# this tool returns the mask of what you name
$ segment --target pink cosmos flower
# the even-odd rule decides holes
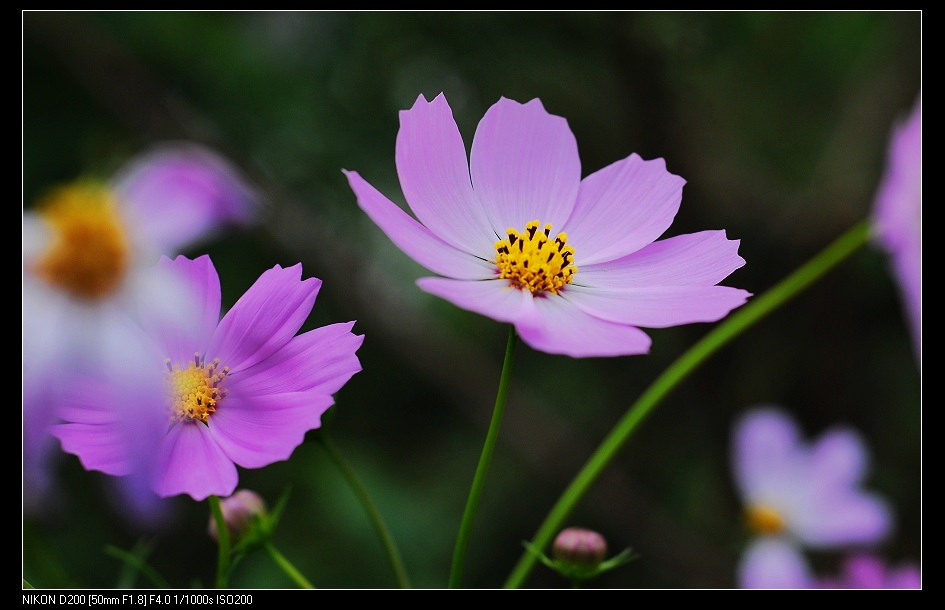
[[[784,412],[770,406],[751,410],[736,423],[732,456],[735,483],[744,505],[747,525],[757,536],[746,549],[739,567],[739,581],[743,587],[781,587],[780,582],[796,582],[806,570],[799,548],[828,549],[878,543],[886,537],[892,526],[892,511],[881,497],[860,488],[868,468],[868,452],[860,436],[852,429],[839,427],[827,432],[811,444],[802,441],[796,423]]]
[[[894,274],[898,281],[900,290],[913,340],[916,357],[921,361],[921,241],[922,151],[921,97],[908,117],[895,127],[889,147],[886,168],[874,204],[874,230],[879,241],[891,256]]]
[[[63,391],[72,385],[71,376],[88,371],[88,363],[98,362],[102,353],[112,348],[105,339],[122,331],[117,310],[130,304],[141,291],[173,293],[173,287],[144,286],[146,270],[156,263],[160,254],[172,254],[227,225],[242,225],[253,221],[259,198],[234,167],[213,152],[191,144],[167,144],[129,161],[108,183],[82,181],[52,190],[33,208],[23,212],[23,373],[24,509],[35,513],[46,503],[50,489],[49,467],[57,444],[49,433]],[[160,281],[152,273],[150,281]]]
[[[664,160],[643,161],[636,153],[582,179],[576,141],[565,119],[547,113],[538,98],[524,104],[502,98],[486,112],[476,131],[469,157],[447,101],[442,94],[429,103],[421,94],[411,109],[401,112],[396,147],[396,163],[403,194],[416,220],[353,171],[344,171],[361,207],[400,249],[420,264],[444,277],[421,278],[417,283],[424,290],[464,308],[514,325],[519,336],[534,349],[578,357],[646,354],[652,341],[639,327],[659,328],[688,323],[717,321],[747,300],[748,291],[716,285],[745,262],[737,253],[739,241],[727,239],[724,231],[707,231],[654,241],[668,229],[680,205],[684,180],[666,171]]]
[[[322,281],[312,278],[301,280],[301,264],[284,269],[278,265],[264,273],[220,320],[221,293],[218,275],[207,255],[191,260],[181,256],[172,261],[164,256],[154,271],[174,275],[185,288],[171,300],[145,297],[140,305],[141,334],[126,348],[100,364],[104,377],[81,379],[66,396],[60,415],[67,423],[56,425],[53,432],[66,452],[77,455],[85,468],[144,482],[161,498],[186,493],[196,500],[232,494],[238,482],[237,467],[258,468],[287,458],[304,439],[305,432],[320,427],[322,414],[333,404],[333,395],[361,368],[355,353],[364,337],[350,332],[354,322],[329,325],[295,336],[311,311]],[[127,342],[134,333],[128,332],[121,337]]]

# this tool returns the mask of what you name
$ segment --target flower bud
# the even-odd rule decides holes
[[[594,531],[582,528],[574,527],[566,529],[559,533],[554,542],[552,551],[555,558],[560,563],[570,567],[583,568],[593,568],[599,565],[604,559],[607,553],[607,545],[603,536]]]
[[[267,508],[264,501],[259,495],[252,491],[243,489],[239,491],[221,501],[221,511],[232,542],[239,541],[251,528],[257,515],[262,516],[266,515]],[[218,537],[216,522],[211,514],[208,531],[211,537],[216,541]]]

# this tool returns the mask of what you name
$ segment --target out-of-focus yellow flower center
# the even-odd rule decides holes
[[[50,244],[38,261],[35,272],[51,284],[77,297],[88,299],[99,299],[114,292],[124,276],[131,258],[130,248],[125,229],[118,215],[115,198],[105,186],[87,183],[78,183],[57,189],[45,197],[37,206],[38,215],[54,230]]]
[[[747,526],[755,533],[768,535],[780,533],[784,529],[785,525],[783,518],[774,508],[764,505],[754,505],[747,508],[745,515]]]
[[[200,353],[195,353],[194,358],[185,368],[167,359],[166,364],[168,371],[166,375],[166,384],[169,407],[169,416],[172,423],[199,421],[207,425],[210,416],[228,393],[222,385],[229,374],[229,367],[220,367],[220,359],[215,359],[208,366]]]
[[[570,283],[577,270],[573,263],[574,248],[567,244],[567,235],[562,231],[553,240],[550,236],[552,224],[545,224],[543,230],[539,230],[540,223],[537,219],[527,223],[525,230],[521,234],[513,228],[507,229],[507,239],[495,242],[496,256],[496,263],[502,279],[508,279],[512,285],[520,289],[527,289],[534,293],[546,291],[556,294],[563,286]]]

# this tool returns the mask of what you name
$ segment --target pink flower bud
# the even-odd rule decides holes
[[[603,561],[607,553],[607,544],[603,536],[594,531],[582,528],[574,527],[566,529],[559,533],[553,544],[553,554],[556,560],[571,566],[590,567],[595,567]]]
[[[252,526],[255,515],[265,515],[267,508],[263,499],[253,491],[244,489],[238,491],[231,496],[221,501],[221,508],[228,531],[232,541],[238,541]],[[218,537],[217,527],[214,519],[211,514],[208,530],[211,537],[216,541]]]

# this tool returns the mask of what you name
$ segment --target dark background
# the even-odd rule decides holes
[[[502,95],[523,102],[539,97],[548,111],[566,118],[578,141],[584,176],[635,151],[645,158],[664,157],[669,170],[687,179],[681,210],[667,235],[724,228],[748,263],[723,282],[760,295],[870,213],[892,125],[921,94],[921,12],[233,12],[24,12],[23,17],[23,205],[28,208],[47,188],[89,173],[104,176],[151,144],[175,138],[200,141],[226,154],[254,180],[268,199],[262,223],[186,253],[210,253],[221,276],[226,308],[268,267],[302,262],[304,274],[325,282],[305,329],[350,319],[367,338],[358,353],[364,368],[336,396],[330,435],[361,477],[395,536],[415,588],[446,587],[455,538],[495,398],[508,328],[419,291],[413,280],[429,274],[394,247],[359,209],[340,169],[354,169],[394,200],[403,203],[393,162],[399,110],[444,91],[468,146],[483,112]],[[727,458],[732,421],[752,405],[770,402],[792,411],[810,437],[837,423],[860,429],[874,455],[868,484],[896,506],[897,530],[879,551],[893,562],[921,557],[921,381],[888,260],[873,246],[861,250],[817,284],[716,354],[659,405],[567,521],[604,533],[613,552],[632,546],[641,557],[587,586],[621,588],[731,587],[745,535]],[[519,344],[505,419],[469,547],[464,586],[499,588],[557,498],[616,421],[661,372],[714,326],[698,324],[650,331],[654,346],[648,356],[578,360],[539,353]],[[74,455],[59,464],[60,491],[45,515],[23,516],[23,576],[36,587],[151,586],[143,577],[121,580],[124,566],[104,549],[150,544],[149,563],[175,587],[212,587],[217,549],[206,533],[209,508],[186,497],[173,498],[173,519],[160,531],[140,532],[125,519],[103,474],[83,471]],[[365,512],[323,449],[311,437],[288,461],[241,473],[240,487],[255,489],[272,505],[289,486],[292,493],[274,543],[318,588],[388,588],[397,584]],[[260,554],[238,564],[230,583],[235,588],[294,587],[267,556]],[[539,564],[526,584],[530,587],[568,587],[568,583]],[[817,571],[835,571],[838,553],[810,554]]]

